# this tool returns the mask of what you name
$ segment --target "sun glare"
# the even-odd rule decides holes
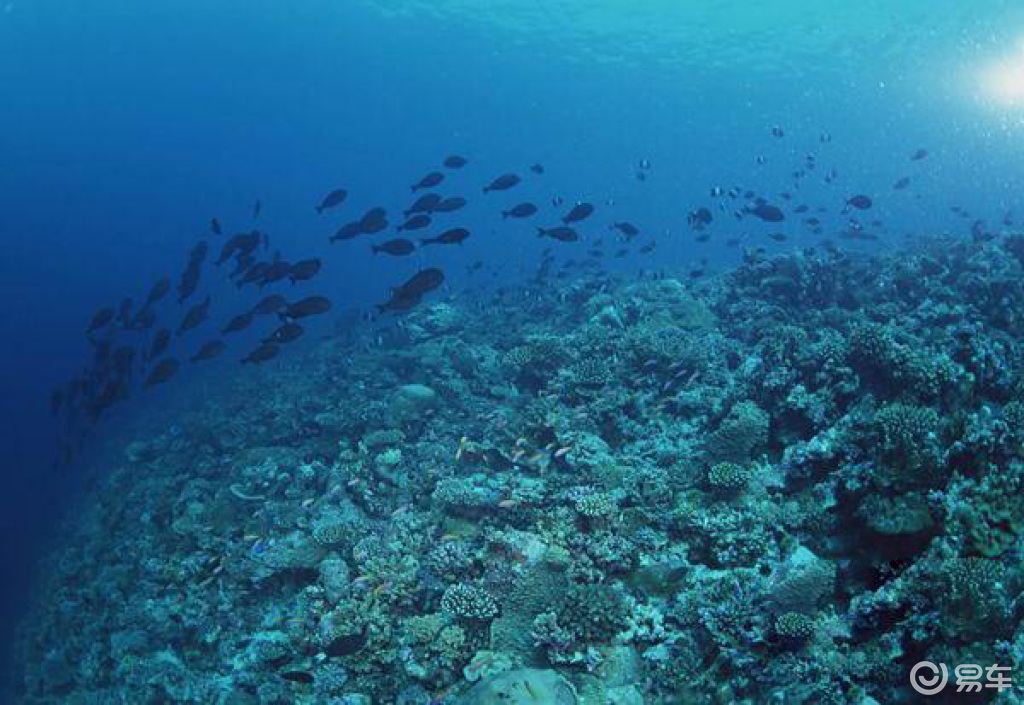
[[[984,91],[989,98],[1001,104],[1009,106],[1024,105],[1024,47],[1020,47],[1016,53],[1003,58],[987,66],[983,71],[982,80]]]

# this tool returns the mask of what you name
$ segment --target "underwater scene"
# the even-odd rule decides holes
[[[0,325],[4,459],[0,465],[0,703],[80,705],[863,705],[1024,703],[1024,5],[1020,0],[245,0],[0,0]]]

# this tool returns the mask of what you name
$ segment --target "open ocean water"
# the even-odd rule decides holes
[[[77,704],[582,705],[1024,703],[1024,4],[1007,0],[721,0],[432,0],[178,0],[0,0],[0,416],[4,426],[0,486],[0,702]]]

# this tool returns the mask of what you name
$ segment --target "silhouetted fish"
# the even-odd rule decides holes
[[[562,242],[573,242],[579,239],[578,233],[572,228],[565,226],[559,226],[552,228],[537,228],[538,236],[543,237],[549,237]]]
[[[263,315],[276,313],[287,305],[286,299],[279,295],[272,295],[263,299],[252,308],[251,313],[257,315]]]
[[[411,191],[415,192],[422,189],[432,188],[440,184],[445,178],[441,172],[431,172],[423,177],[415,184],[411,186]]]
[[[928,151],[924,149],[917,149],[911,156],[911,161],[919,161],[925,159],[928,155]]]
[[[412,253],[415,249],[413,243],[405,239],[395,239],[384,242],[380,245],[374,245],[370,247],[374,254],[381,252],[391,255],[398,256],[404,256]]]
[[[326,298],[322,296],[311,296],[289,305],[278,315],[285,319],[298,319],[313,315],[316,315],[324,313],[331,309],[331,302]]]
[[[581,221],[589,217],[594,211],[594,205],[587,203],[577,203],[562,220],[563,223],[567,225],[572,223]]]
[[[335,189],[327,194],[319,205],[314,208],[318,214],[322,214],[326,210],[333,208],[343,203],[346,199],[348,194],[345,189]]]
[[[258,283],[260,287],[280,281],[290,276],[293,265],[287,261],[279,259],[269,264],[271,265],[266,269]]]
[[[115,318],[115,310],[111,307],[106,307],[96,312],[92,318],[87,328],[86,333],[88,335],[107,326]]]
[[[262,203],[260,199],[257,199],[254,204],[252,213],[252,217],[255,219],[259,217],[262,211]]]
[[[457,155],[452,155],[444,159],[443,166],[450,169],[460,169],[468,163],[468,160],[461,156]]]
[[[511,218],[525,218],[534,215],[538,209],[533,203],[522,203],[510,209],[502,212],[503,219]]]
[[[470,232],[464,228],[455,228],[444,232],[438,236],[434,238],[421,239],[419,244],[424,245],[440,244],[444,245],[451,244],[460,244],[470,236]]]
[[[213,234],[218,235],[222,235],[222,229],[218,219],[216,218],[211,219],[210,227]]]
[[[155,366],[145,381],[144,386],[148,388],[154,385],[163,383],[170,379],[176,372],[179,368],[179,364],[177,360],[173,358],[168,358],[163,360]]]
[[[274,331],[264,340],[264,344],[272,343],[277,344],[284,344],[298,339],[304,332],[303,326],[293,322],[288,322],[283,324]]]
[[[238,288],[246,284],[256,282],[262,281],[265,275],[272,265],[270,262],[257,262],[247,269],[243,278],[238,281]]]
[[[339,240],[346,240],[354,238],[363,233],[363,224],[361,220],[348,223],[341,227],[334,235],[329,238],[329,242],[332,243]]]
[[[762,220],[768,222],[779,222],[785,219],[785,215],[781,209],[776,206],[766,203],[760,203],[753,207],[748,207],[746,212],[753,215]]]
[[[536,163],[531,165],[530,169],[533,173],[538,175],[543,174],[545,170],[542,164]]]
[[[154,284],[149,293],[143,308],[147,308],[152,305],[160,301],[169,291],[171,283],[169,277],[164,276]]]
[[[866,210],[871,208],[873,204],[871,198],[865,195],[856,195],[846,200],[847,205],[860,210]]]
[[[164,328],[159,330],[155,335],[147,356],[147,360],[153,360],[160,356],[166,351],[171,339],[171,333],[169,329]]]
[[[433,208],[433,213],[448,213],[460,210],[467,205],[467,199],[460,197],[450,197],[445,199],[444,199]]]
[[[488,186],[484,187],[483,192],[486,193],[493,191],[503,191],[512,188],[520,183],[520,179],[516,174],[506,173],[493,180]]]
[[[260,363],[269,360],[277,355],[279,351],[279,347],[271,343],[264,343],[255,349],[240,361],[244,364],[249,363]]]
[[[253,312],[247,312],[234,316],[221,331],[222,334],[226,334],[243,330],[251,324],[252,320]],[[281,298],[282,303],[285,301]]]
[[[909,185],[911,181],[909,177],[902,177],[896,181],[893,185],[893,190],[902,190],[906,189]]]
[[[609,227],[612,229],[616,229],[625,235],[630,238],[634,237],[639,234],[639,229],[634,225],[628,222],[623,221],[614,223]]]
[[[416,230],[422,229],[428,227],[432,221],[429,215],[421,214],[417,214],[407,220],[396,228],[397,231]]]
[[[153,309],[146,307],[137,312],[131,323],[130,328],[134,330],[147,330],[155,324],[156,318],[156,314]]]
[[[177,334],[179,336],[188,331],[193,329],[206,320],[211,300],[208,294],[203,302],[195,305],[186,313],[178,329]]]
[[[712,222],[713,216],[710,210],[704,206],[691,211],[688,215],[688,223],[693,229],[700,230]]]
[[[404,215],[407,217],[413,214],[420,213],[431,213],[442,201],[441,196],[435,193],[429,193],[421,196],[407,209],[404,211]]]
[[[214,358],[222,353],[226,347],[223,341],[218,340],[214,340],[203,345],[195,355],[189,359],[193,363]]]
[[[291,266],[288,276],[293,284],[299,281],[307,281],[313,278],[321,270],[321,260],[317,258],[302,260]]]
[[[381,207],[375,207],[367,211],[359,221],[360,232],[364,234],[374,234],[382,231],[388,227],[388,223],[385,209]]]

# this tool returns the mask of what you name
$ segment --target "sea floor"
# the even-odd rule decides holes
[[[750,252],[735,270],[708,278],[584,276],[495,298],[457,297],[424,305],[392,326],[321,338],[284,361],[236,369],[217,387],[190,390],[191,400],[123,441],[80,511],[67,518],[17,642],[19,695],[24,703],[391,704],[887,703],[916,701],[907,676],[918,661],[1007,665],[1022,680],[1024,483],[1024,237],[985,243],[946,242],[876,257],[851,256],[834,249],[774,256]],[[998,702],[1019,702],[1020,684],[997,694]]]

